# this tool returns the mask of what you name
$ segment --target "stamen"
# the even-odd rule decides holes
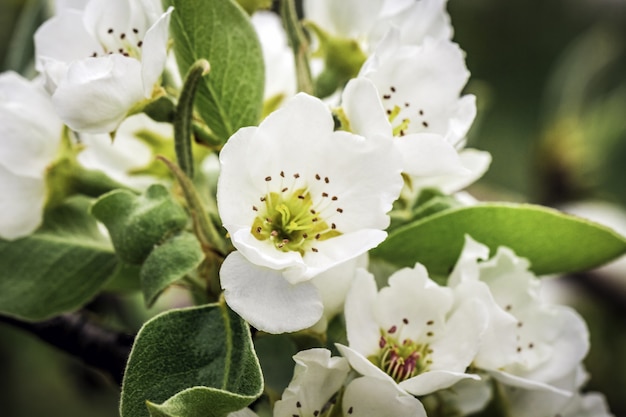
[[[337,208],[336,211],[340,213],[343,213],[343,209],[339,208]]]
[[[265,176],[265,181],[268,182],[272,180],[271,176],[267,176],[266,178]]]

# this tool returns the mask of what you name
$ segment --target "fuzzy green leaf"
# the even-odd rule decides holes
[[[154,303],[161,292],[174,282],[182,278],[187,274],[195,270],[200,264],[204,258],[204,254],[198,241],[194,235],[190,233],[182,233],[167,240],[162,244],[154,248],[142,266],[140,274],[141,284],[145,301],[148,307]]]
[[[120,407],[121,417],[183,417],[221,417],[247,406],[262,393],[263,387],[261,369],[253,348],[248,325],[223,303],[185,309],[168,311],[148,321],[139,332],[131,353],[124,378]]]
[[[186,74],[191,66],[200,59],[207,59],[211,66],[211,73],[200,82],[196,97],[196,110],[217,137],[225,142],[239,127],[257,125],[261,113],[264,85],[264,67],[261,47],[255,32],[245,11],[237,4],[231,0],[165,0],[166,4],[174,6],[170,28],[178,65],[181,73]]]
[[[156,245],[162,242],[168,237],[183,229],[188,220],[188,216],[182,207],[174,201],[167,189],[160,185],[153,185],[142,195],[138,196],[129,191],[123,190],[116,190],[102,196],[91,208],[92,214],[106,226],[108,230],[117,253],[122,260],[131,264],[140,264],[145,260]]]
[[[447,210],[422,219],[393,231],[379,247],[372,251],[372,256],[399,266],[412,266],[417,262],[424,264],[432,275],[446,276],[453,267],[462,249],[465,234],[486,245],[493,251],[499,246],[507,246],[514,250],[517,255],[529,259],[533,271],[538,275],[586,270],[600,265],[626,253],[626,238],[601,225],[540,206],[497,203],[499,204],[484,204]]]
[[[46,319],[64,312],[75,310],[92,299],[112,275],[117,263],[117,259],[108,241],[98,230],[96,222],[87,212],[89,201],[84,198],[75,198],[46,214],[43,226],[34,234],[25,238],[13,241],[0,241],[0,303],[0,312],[23,319],[37,321]]]

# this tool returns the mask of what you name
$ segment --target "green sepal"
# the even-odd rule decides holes
[[[313,32],[319,40],[319,48],[313,55],[323,59],[325,64],[324,69],[315,81],[315,95],[319,97],[325,97],[330,95],[349,80],[356,77],[367,57],[356,40],[338,37],[330,34],[311,21],[305,21],[305,27]]]
[[[141,286],[147,307],[151,307],[163,290],[164,290],[171,284],[183,278],[194,271],[200,265],[204,258],[204,254],[198,241],[194,235],[188,232],[184,232],[180,234],[173,236],[154,248],[150,253],[143,264],[140,272]]]
[[[30,236],[12,241],[0,240],[0,268],[2,275],[0,282],[0,313],[27,320],[38,321],[79,308],[92,299],[112,275],[117,263],[117,259],[107,239],[100,232],[94,219],[88,215],[89,200],[83,197],[74,197],[46,213],[42,227]]]
[[[120,407],[121,417],[175,416],[179,417],[212,416],[221,417],[247,406],[262,394],[263,380],[260,366],[253,347],[248,325],[222,302],[198,307],[168,311],[146,322],[138,334],[129,358],[123,382]]]
[[[91,208],[92,214],[107,227],[117,254],[125,262],[132,264],[141,264],[148,256],[154,247],[184,228],[189,220],[185,211],[172,197],[167,189],[163,185],[156,184],[149,187],[144,194],[138,196],[128,191],[122,190],[116,190],[106,194],[96,201]]]
[[[411,267],[417,262],[424,264],[432,275],[444,277],[450,273],[463,247],[466,234],[486,245],[493,251],[500,246],[506,246],[515,251],[518,256],[526,258],[531,262],[531,269],[538,275],[571,272],[589,269],[598,266],[626,253],[626,239],[607,227],[548,208],[526,204],[491,203],[446,210],[414,222],[391,232],[386,240],[371,252],[371,256],[402,267]]]

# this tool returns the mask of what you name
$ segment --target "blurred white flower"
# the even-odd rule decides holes
[[[105,133],[114,131],[132,108],[143,100],[150,98],[164,68],[167,55],[168,31],[171,9],[164,13],[158,0],[90,0],[83,9],[68,6],[59,8],[59,13],[44,23],[35,33],[36,67],[46,78],[46,87],[51,94],[57,112],[65,124],[75,131],[94,133]]]
[[[130,117],[124,120],[118,129],[114,140],[107,134],[80,134],[80,141],[85,147],[79,154],[77,158],[80,164],[88,169],[101,171],[115,181],[135,188],[144,189],[158,180],[156,177],[144,174],[138,175],[132,172],[147,167],[155,158],[154,152],[146,141],[140,140],[140,136],[149,136],[164,140],[171,139],[173,135],[172,125],[167,123],[157,123],[142,113]]]
[[[402,42],[406,44],[418,45],[427,37],[438,39],[450,39],[452,35],[452,30],[449,17],[446,11],[446,0],[399,1],[395,0],[344,0],[340,1],[328,0],[304,0],[303,5],[305,19],[311,21],[331,35],[346,39],[352,39],[357,40],[364,51],[372,51],[379,40],[383,38],[389,29],[393,27],[399,30]]]
[[[469,378],[478,379],[476,375],[466,373],[479,348],[486,324],[487,314],[481,303],[470,300],[455,307],[453,290],[440,286],[430,279],[425,268],[418,264],[413,268],[406,268],[398,271],[389,277],[389,286],[377,291],[373,275],[362,269],[356,278],[346,300],[345,310],[346,324],[349,347],[337,345],[338,349],[356,371],[363,375],[394,383],[402,390],[413,395],[425,395],[451,386],[461,380]]]
[[[30,81],[13,72],[0,73],[0,206],[2,214],[0,221],[0,239],[15,239],[29,235],[40,225],[47,196],[46,171],[57,155],[61,141],[63,125],[61,120],[57,117],[50,99],[38,81]]]
[[[221,168],[217,196],[219,213],[237,251],[226,258],[220,273],[227,304],[258,329],[276,333],[299,330],[314,325],[320,318],[323,310],[319,294],[310,280],[316,275],[366,252],[384,240],[389,220],[388,214],[402,187],[400,158],[385,138],[365,138],[346,132],[335,132],[331,113],[319,99],[303,94],[298,94],[256,127],[242,128],[228,140],[220,155]]]

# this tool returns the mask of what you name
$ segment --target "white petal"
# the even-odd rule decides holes
[[[331,357],[330,350],[318,348],[301,351],[293,357],[296,364],[293,378],[280,400],[275,403],[274,410],[274,417],[290,417],[297,415],[312,416],[319,412],[322,408],[341,387],[344,383],[350,369],[346,360],[340,357]]]
[[[358,269],[351,287],[346,298],[345,305],[345,314],[347,337],[351,348],[367,356],[375,353],[378,349],[378,343],[380,332],[372,307],[375,303],[377,295],[377,289],[375,280],[373,275],[364,269]]]
[[[422,404],[414,397],[405,393],[398,389],[396,385],[370,377],[363,377],[353,380],[346,388],[342,402],[344,417],[426,417],[426,413]]]
[[[85,59],[89,57],[94,53],[101,55],[104,49],[86,29],[83,23],[83,11],[70,8],[64,11],[43,23],[35,33],[34,37],[36,62],[36,69],[41,72],[45,70],[43,62],[44,59],[50,59],[68,64],[75,60]]]
[[[511,386],[529,390],[543,390],[555,393],[556,394],[564,396],[571,396],[571,391],[562,389],[546,383],[532,380],[520,377],[509,373],[496,370],[489,370],[488,373],[490,374],[501,383]]]
[[[142,76],[144,92],[144,96],[149,99],[152,95],[153,89],[164,69],[167,58],[167,46],[169,35],[169,23],[173,9],[171,6],[148,30],[144,38],[142,49]]]
[[[403,136],[393,140],[403,156],[404,162],[404,167],[403,171],[412,176],[425,177],[430,178],[430,177],[446,175],[463,176],[467,176],[471,173],[464,165],[456,149],[441,136],[436,134],[422,133]]]
[[[348,361],[353,369],[362,375],[372,377],[377,379],[395,384],[395,381],[388,375],[369,361],[365,356],[349,347],[340,344],[336,344],[336,346],[339,351]]]
[[[487,170],[491,162],[491,156],[488,152],[471,149],[464,149],[459,152],[459,156],[462,166],[467,170],[465,174],[457,175],[446,175],[430,177],[412,177],[414,188],[436,188],[447,194],[451,194],[468,186],[480,178]]]
[[[434,334],[435,339],[431,345],[433,351],[431,358],[433,362],[430,369],[435,370],[442,370],[458,372],[464,372],[472,362],[478,351],[489,322],[487,307],[479,299],[469,299],[464,301],[454,311],[447,321],[444,333],[440,335]]]
[[[478,261],[488,259],[490,251],[488,247],[476,241],[470,235],[465,235],[465,241],[462,251],[448,280],[448,286],[453,288],[465,281],[478,281],[479,277]]]
[[[107,133],[116,129],[133,105],[140,101],[143,97],[143,92],[141,80],[141,64],[135,59],[115,54],[105,57],[76,61],[70,65],[66,77],[58,86],[52,98],[61,119],[72,129],[80,132],[93,133]]]
[[[350,128],[353,132],[367,137],[377,135],[388,137],[392,137],[392,129],[388,120],[385,116],[385,111],[380,100],[378,92],[375,85],[368,79],[364,77],[359,77],[349,81],[342,94],[342,107],[350,123]]]
[[[41,223],[46,194],[44,179],[28,178],[15,175],[0,165],[0,212],[3,214],[0,217],[0,238],[11,240],[26,236],[34,232]]]
[[[90,0],[87,4],[84,11],[83,16],[85,28],[90,32],[95,39],[105,39],[107,33],[110,28],[127,31],[131,26],[131,21],[136,2],[124,0]],[[115,33],[114,36],[119,36]]]
[[[400,340],[409,339],[415,342],[428,332],[432,332],[437,338],[444,332],[446,318],[453,305],[453,294],[450,288],[439,286],[430,279],[424,265],[416,264],[414,268],[403,268],[389,277],[389,286],[381,289],[374,305],[374,310],[379,328],[386,329],[396,326],[399,332],[397,336]],[[379,336],[374,341],[378,342]]]
[[[326,332],[327,323],[334,317],[342,312],[347,294],[357,274],[357,268],[367,268],[368,256],[365,254],[336,266],[314,277],[311,281],[315,286],[320,294],[324,308],[324,312],[322,317],[312,330],[321,333]]]
[[[311,326],[317,322],[322,315],[323,307],[317,291],[314,285],[308,282],[295,285],[290,284],[283,278],[281,273],[270,269],[257,266],[249,262],[239,252],[232,252],[225,260],[220,271],[220,279],[226,301],[230,307],[253,326],[259,330],[275,334],[298,331]]]
[[[360,38],[366,35],[371,28],[382,8],[384,0],[344,0],[340,1],[332,0],[305,0],[303,4],[304,10],[305,18],[313,21],[320,26],[333,34],[350,38]]]
[[[46,168],[55,156],[60,142],[62,130],[62,123],[56,115],[49,96],[34,82],[29,81],[12,72],[5,72],[0,77],[0,164],[15,174],[36,178],[42,178]]]
[[[460,381],[466,379],[478,380],[481,378],[476,375],[460,372],[456,372],[439,370],[437,371],[429,371],[416,376],[401,382],[398,386],[401,388],[412,394],[417,396],[429,394],[442,389],[448,388]]]

